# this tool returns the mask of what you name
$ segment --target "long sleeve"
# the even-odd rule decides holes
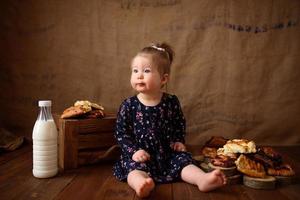
[[[185,134],[186,124],[185,119],[183,113],[181,109],[181,106],[179,101],[177,97],[174,94],[173,99],[173,136],[173,142],[178,142],[185,143]]]
[[[130,106],[128,102],[124,101],[121,105],[117,116],[116,127],[115,133],[115,137],[122,150],[122,154],[124,155],[128,155],[130,159],[132,156],[138,149],[137,145],[135,143],[135,137],[133,133],[133,122],[131,118]]]

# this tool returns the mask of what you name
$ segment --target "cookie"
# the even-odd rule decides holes
[[[105,115],[103,111],[101,110],[100,110],[96,109],[98,110],[93,110],[87,113],[86,112],[85,118],[95,119],[98,118],[103,118]]]
[[[80,106],[74,106],[70,107],[63,111],[62,116],[61,114],[61,118],[64,118],[62,119],[77,117],[83,115],[88,112],[91,111],[91,107],[87,107],[79,105]]]
[[[96,109],[104,111],[104,107],[96,103],[91,103],[92,110],[93,109],[95,109],[98,110]]]
[[[93,103],[87,100],[79,100],[81,101],[76,101],[74,104],[74,106],[78,106],[80,105],[86,107],[90,107],[94,110],[102,110],[103,112],[104,108],[104,107],[96,103]]]
[[[74,106],[83,106],[85,110],[86,109],[91,109],[92,103],[91,102],[86,100],[81,100],[83,101],[76,101],[74,104]]]

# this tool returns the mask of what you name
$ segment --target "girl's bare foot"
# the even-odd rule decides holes
[[[225,175],[219,170],[218,169],[208,173],[203,172],[200,168],[195,165],[191,164],[183,168],[181,172],[181,178],[186,182],[195,185],[197,185],[200,191],[207,192],[213,190],[226,184],[227,181]]]
[[[217,169],[209,173],[207,173],[204,175],[202,180],[198,180],[197,185],[200,191],[205,192],[211,191],[226,184],[227,180],[225,176],[221,171]]]
[[[137,184],[137,185],[135,189],[137,195],[142,198],[145,197],[149,196],[150,192],[154,189],[154,183],[152,179],[153,178],[147,178],[143,180]]]
[[[148,176],[145,172],[138,170],[132,170],[128,175],[128,176],[127,180],[129,185],[134,189],[137,195],[138,196],[142,198],[145,197],[149,196],[150,192],[154,189],[155,185],[153,179]]]

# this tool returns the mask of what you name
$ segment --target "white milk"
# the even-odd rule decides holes
[[[32,136],[33,142],[33,175],[38,178],[48,178],[56,175],[58,171],[58,156],[57,152],[58,148],[57,141],[57,135],[58,137],[57,129],[52,117],[51,112],[51,104],[42,104],[38,103],[41,108],[38,119],[35,123],[33,130]]]

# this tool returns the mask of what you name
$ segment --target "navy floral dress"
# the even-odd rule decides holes
[[[185,129],[185,121],[178,98],[174,95],[164,93],[160,103],[155,106],[146,106],[140,102],[136,96],[131,97],[124,100],[120,107],[117,118],[115,134],[116,139],[122,150],[121,156],[113,168],[114,174],[119,180],[126,181],[128,173],[133,170],[136,169],[144,171],[158,183],[166,183],[180,180],[181,169],[193,162],[190,152],[176,152],[171,149],[170,145],[176,141],[184,143]],[[142,149],[146,151],[150,154],[150,160],[143,163],[136,162],[132,160],[132,156],[138,149]]]

